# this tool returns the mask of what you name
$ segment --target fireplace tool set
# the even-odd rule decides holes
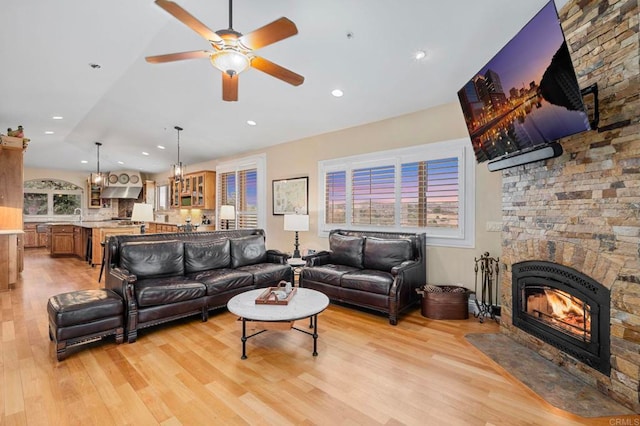
[[[498,291],[499,258],[490,257],[489,252],[485,252],[479,259],[474,258],[475,264],[474,270],[475,272],[475,303],[479,311],[473,315],[479,319],[480,323],[484,322],[485,317],[489,317],[499,323],[498,317],[500,314],[500,307],[497,303]],[[481,290],[479,294],[478,290],[478,285],[479,277],[481,282]],[[495,286],[495,292],[496,304],[494,304],[494,284]]]

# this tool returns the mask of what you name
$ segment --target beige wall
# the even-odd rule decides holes
[[[327,238],[319,237],[317,232],[318,194],[317,168],[319,160],[323,160],[384,150],[468,137],[461,110],[456,102],[442,106],[374,123],[273,146],[263,150],[246,153],[236,158],[259,153],[267,153],[267,197],[268,209],[266,230],[268,247],[292,252],[293,248],[294,233],[283,231],[283,216],[271,215],[271,182],[275,179],[309,176],[309,196],[310,232],[299,233],[301,248],[328,249]],[[489,173],[485,164],[476,166],[476,247],[472,249],[462,249],[431,247],[427,248],[428,279],[431,284],[459,284],[474,289],[474,259],[487,250],[494,256],[501,255],[500,232],[486,232],[487,222],[501,222],[501,173]],[[192,170],[215,170],[216,164],[234,159],[230,157],[187,166]],[[167,172],[155,176],[159,183],[167,181]]]

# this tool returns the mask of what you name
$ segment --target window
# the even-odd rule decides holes
[[[156,190],[157,190],[156,204],[156,210],[161,211],[170,209],[169,200],[169,185],[159,185]]]
[[[23,213],[26,218],[32,217],[55,216],[69,216],[74,214],[75,209],[82,208],[83,189],[74,184],[64,181],[49,179],[44,179],[40,180],[32,180],[24,182],[24,196]]]
[[[217,176],[218,197],[217,204],[218,208],[223,205],[231,205],[235,206],[236,220],[235,229],[241,229],[264,228],[266,224],[266,202],[264,168],[265,156],[258,156],[240,160],[236,163],[220,165],[216,168]],[[221,226],[223,221],[218,219]]]
[[[474,209],[475,199],[473,154],[467,139],[461,139],[338,159],[319,162],[320,204],[323,208],[319,214],[320,234],[325,235],[332,229],[344,227],[355,229],[391,231],[427,232],[427,244],[462,247],[474,247]]]

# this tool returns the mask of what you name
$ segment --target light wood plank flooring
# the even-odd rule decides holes
[[[464,335],[470,332],[497,332],[496,324],[475,321],[432,321],[421,316],[418,309],[401,318],[397,327],[390,326],[384,317],[340,306],[330,306],[319,318],[318,357],[311,357],[312,339],[296,331],[270,331],[247,341],[248,360],[241,360],[240,323],[227,311],[214,312],[206,324],[196,317],[141,331],[137,343],[116,345],[112,337],[80,348],[59,364],[55,359],[55,349],[48,337],[46,303],[49,296],[66,291],[100,287],[97,281],[99,269],[73,258],[51,259],[43,249],[27,250],[22,278],[14,290],[0,294],[0,425],[26,424],[33,425],[111,424],[164,425],[236,424],[453,425],[560,425],[613,424],[607,419],[582,419],[552,407],[466,341]]]

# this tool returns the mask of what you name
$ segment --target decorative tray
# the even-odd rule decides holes
[[[277,287],[269,287],[264,290],[255,300],[255,304],[285,305],[288,305],[289,301],[292,299],[296,292],[296,288],[292,288],[290,292],[286,294],[285,287],[279,286]]]

